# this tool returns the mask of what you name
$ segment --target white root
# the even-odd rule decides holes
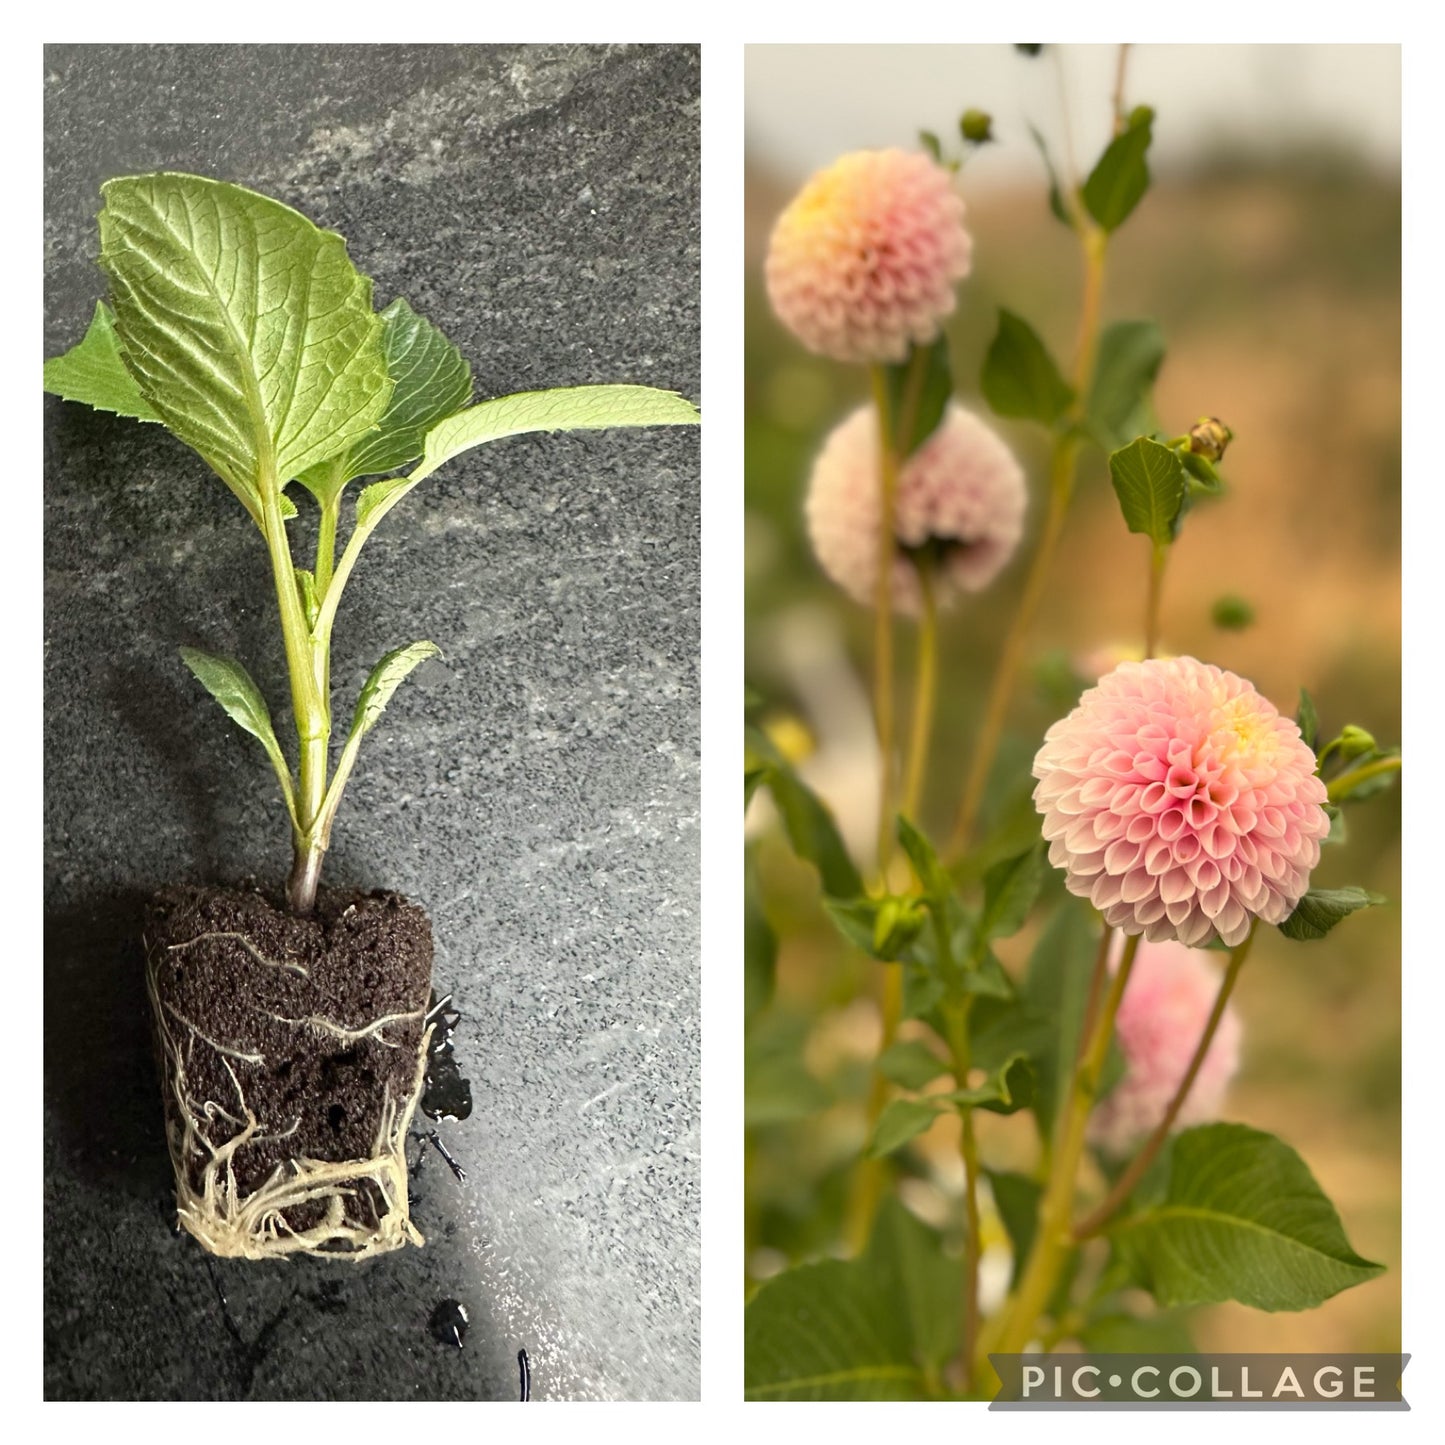
[[[379,1031],[387,1025],[396,1022],[416,1019],[424,1017],[422,1010],[386,1015],[359,1029],[352,1030],[317,1015],[309,1016],[303,1019],[294,1019],[257,1009],[256,1013],[288,1026],[309,1028],[319,1033],[329,1034],[348,1042],[354,1042],[374,1036],[379,1044],[389,1048],[398,1048],[399,1044],[386,1040]]]
[[[274,960],[262,954],[244,934],[233,931],[213,931],[203,933],[185,942],[168,946],[167,951],[172,952],[187,949],[201,942],[216,939],[229,939],[237,942],[258,962],[266,966],[295,973],[302,977],[309,977],[309,970],[301,963],[290,960]]]
[[[177,1210],[180,1224],[214,1255],[255,1259],[286,1257],[298,1253],[357,1260],[425,1241],[410,1219],[404,1146],[424,1080],[431,1026],[424,1029],[411,1089],[400,1104],[387,1091],[371,1157],[337,1162],[303,1158],[285,1161],[258,1188],[242,1196],[234,1171],[235,1156],[243,1147],[267,1138],[286,1138],[297,1131],[299,1119],[282,1134],[264,1135],[226,1055],[257,1064],[262,1059],[216,1044],[159,998],[154,959],[148,956],[145,974],[176,1114],[167,1129],[177,1186]],[[197,1038],[218,1051],[235,1088],[237,1113],[214,1100],[196,1101],[189,1091],[181,1046],[165,1021],[167,1012],[187,1029],[186,1058]],[[347,1208],[368,1179],[382,1197],[379,1221],[366,1224]],[[298,1231],[287,1222],[284,1212],[318,1200],[327,1201],[325,1217],[313,1227]],[[419,1017],[419,1013],[391,1016],[354,1033],[330,1026],[330,1032],[361,1038],[398,1019]],[[218,1143],[208,1129],[218,1119],[237,1131]],[[202,1159],[198,1189],[192,1181],[192,1163]]]

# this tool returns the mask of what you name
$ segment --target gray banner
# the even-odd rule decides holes
[[[1003,1383],[990,1409],[1117,1407],[1192,1408],[1351,1408],[1408,1409],[1399,1385],[1408,1354],[1080,1354],[998,1354],[988,1356]]]

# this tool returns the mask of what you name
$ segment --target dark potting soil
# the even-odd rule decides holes
[[[248,1110],[261,1122],[256,1138],[238,1150],[233,1160],[238,1192],[251,1193],[289,1158],[343,1162],[373,1155],[387,1097],[396,1105],[412,1095],[429,996],[433,948],[430,921],[422,908],[390,893],[321,892],[314,915],[300,919],[278,908],[258,891],[172,887],[156,895],[146,912],[145,939],[168,1028],[185,1049],[188,1095],[200,1107],[209,1101],[236,1118]],[[286,1211],[287,1224],[303,1231],[320,1222],[325,1206],[321,1200]],[[385,1206],[378,1191],[363,1180],[364,1199],[356,1200],[363,1223],[374,1223]],[[163,1088],[168,1124],[174,1127],[175,1102],[168,1079]],[[218,1114],[210,1129],[216,1131],[239,1133]]]

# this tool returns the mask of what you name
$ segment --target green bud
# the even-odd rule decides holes
[[[1340,733],[1337,743],[1342,758],[1348,761],[1377,750],[1376,740],[1368,731],[1355,725],[1346,725]]]
[[[1202,417],[1189,431],[1190,450],[1203,456],[1212,463],[1219,463],[1233,438],[1232,430],[1216,417]]]
[[[992,118],[990,114],[981,110],[970,108],[964,112],[959,121],[959,128],[964,141],[973,144],[983,144],[993,140],[992,129]]]
[[[1044,48],[1044,44],[1015,44],[1015,49],[1028,57],[1033,58],[1041,54]]]
[[[880,901],[874,921],[873,950],[876,957],[890,961],[898,958],[917,936],[926,922],[926,911],[915,897],[889,896]]]
[[[1244,599],[1231,594],[1217,599],[1213,605],[1211,613],[1213,624],[1223,630],[1238,631],[1249,627],[1255,620],[1254,608]]]

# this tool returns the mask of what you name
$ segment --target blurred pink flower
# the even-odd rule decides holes
[[[1246,937],[1255,916],[1270,924],[1284,921],[1304,893],[1328,828],[1325,785],[1314,775],[1315,758],[1294,724],[1236,674],[1183,656],[1121,664],[1083,695],[1074,711],[1051,727],[1034,762],[1035,798],[1054,865],[1065,870],[1068,890],[1091,901],[1111,925],[1151,940],[1174,939],[1195,947],[1219,937],[1233,947]]]
[[[980,419],[956,404],[950,404],[939,427],[901,469],[896,496],[893,606],[899,613],[918,616],[922,601],[916,564],[905,550],[933,541],[942,547],[936,576],[939,600],[945,604],[956,591],[975,592],[986,586],[1006,564],[1021,537],[1027,498],[1024,475],[1007,446]],[[872,606],[877,573],[878,521],[881,510],[877,414],[866,404],[833,429],[814,465],[805,511],[814,551],[827,575],[861,604]]]
[[[1159,1125],[1194,1053],[1223,978],[1210,953],[1170,942],[1140,944],[1116,1019],[1116,1033],[1127,1068],[1122,1078],[1091,1115],[1088,1138],[1111,1154],[1122,1155]],[[1174,1131],[1219,1118],[1227,1088],[1238,1068],[1241,1025],[1232,1003],[1227,1005],[1199,1072],[1173,1126]],[[1123,946],[1119,937],[1112,962],[1116,968]]]
[[[948,172],[924,155],[895,149],[849,153],[812,177],[775,223],[766,264],[767,287],[775,313],[808,349],[844,363],[902,362],[911,343],[932,343],[955,304],[955,286],[970,270],[971,241],[963,225],[964,207]]]

